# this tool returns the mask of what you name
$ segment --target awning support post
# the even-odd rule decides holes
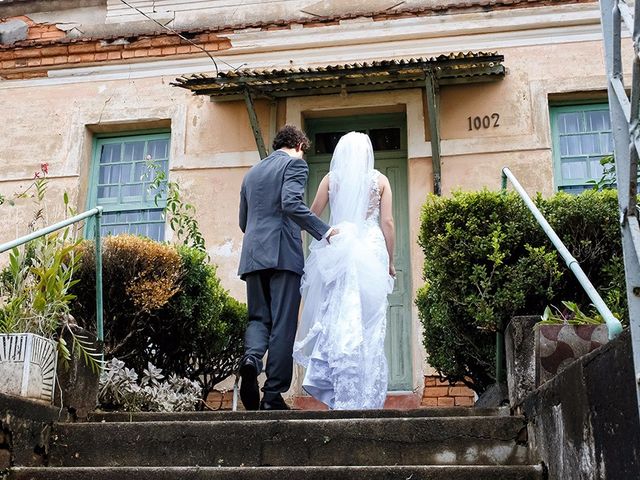
[[[426,77],[425,79],[427,108],[429,119],[432,156],[433,180],[433,190],[435,195],[441,196],[441,170],[440,147],[439,110],[439,84],[435,77],[433,70],[425,70]]]
[[[261,159],[265,158],[267,156],[267,152],[262,133],[259,123],[258,118],[255,111],[254,100],[248,88],[244,90],[244,98],[248,113],[251,126],[256,143],[257,148]]]

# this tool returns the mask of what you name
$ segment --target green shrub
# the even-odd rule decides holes
[[[158,313],[178,291],[183,273],[181,259],[175,247],[132,235],[121,235],[105,238],[103,242],[103,281],[105,353],[108,358],[117,357],[129,363],[131,357],[145,345],[149,327],[156,321]],[[72,314],[80,324],[91,330],[95,330],[95,248],[93,242],[85,241],[79,247],[82,260],[75,277],[79,280],[72,292],[77,296],[76,301],[72,306]],[[139,365],[129,365],[140,370]],[[146,367],[147,361],[143,362],[141,367]]]
[[[541,314],[547,305],[569,300],[586,307],[590,302],[581,288],[533,217],[515,193],[490,192],[485,190],[471,193],[458,192],[449,198],[430,196],[423,207],[419,242],[425,254],[424,274],[425,284],[418,292],[416,302],[424,329],[424,341],[430,364],[450,381],[463,381],[480,394],[495,380],[495,332],[505,328],[512,316],[520,314]],[[589,191],[577,197],[561,193],[549,199],[536,198],[536,202],[560,237],[582,266],[611,309],[626,315],[624,281],[615,191]]]
[[[232,298],[222,287],[216,273],[216,268],[206,262],[206,254],[195,248],[182,246],[178,250],[183,263],[184,274],[180,290],[159,315],[162,320],[154,334],[155,342],[160,348],[158,352],[150,350],[147,357],[152,363],[166,371],[201,381],[204,387],[205,395],[218,383],[232,374],[243,353],[243,337],[247,319],[246,306]]]
[[[231,374],[242,353],[242,337],[246,323],[246,308],[229,296],[220,284],[215,267],[207,264],[206,253],[192,247],[167,245],[132,236],[107,237],[104,244],[103,263],[105,349],[107,359],[116,357],[134,370],[141,371],[151,363],[166,373],[199,381],[203,386],[203,398],[218,383]],[[95,328],[95,271],[93,245],[86,241],[79,275],[80,281],[75,288],[77,298],[73,312],[79,322],[89,328]]]
[[[613,190],[594,191],[590,190],[576,196],[560,193],[546,200],[538,202],[542,212],[573,255],[581,265],[587,276],[596,287],[611,310],[615,313],[619,313],[623,319],[628,317],[622,252],[617,197],[617,191]],[[565,267],[563,261],[559,260],[565,272],[563,276],[564,280],[554,299],[555,304],[560,305],[562,300],[573,300],[585,308],[589,304],[589,300],[571,272]],[[551,249],[550,242],[545,238],[545,244]]]

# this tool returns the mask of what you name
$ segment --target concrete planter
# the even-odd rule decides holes
[[[55,342],[41,336],[29,333],[19,334],[0,334],[0,379],[0,393],[23,397],[42,402],[51,403],[53,397],[57,359],[57,346]]]
[[[58,385],[57,389],[59,393],[55,395],[54,404],[65,408],[74,420],[84,420],[90,412],[94,410],[97,404],[99,383],[99,375],[93,372],[82,356],[72,354],[70,361],[58,370]],[[96,339],[95,335],[77,326],[72,326],[75,334],[84,337],[96,351],[102,351],[102,345]],[[68,345],[72,345],[73,339],[69,331],[65,329],[62,335]]]
[[[535,334],[535,326],[540,320],[540,316],[519,316],[513,318],[507,327],[505,333],[505,345],[508,391],[511,408],[517,408],[531,392],[535,391],[536,385]]]
[[[539,386],[547,381],[563,370],[575,360],[608,342],[608,331],[606,325],[568,325],[564,324],[552,325],[543,324],[535,327],[536,386]]]

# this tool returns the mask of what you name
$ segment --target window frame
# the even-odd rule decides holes
[[[370,130],[390,128],[400,128],[400,149],[394,150],[375,150],[374,155],[376,159],[395,158],[400,155],[407,156],[408,152],[407,123],[405,112],[393,112],[379,114],[329,117],[325,118],[310,118],[306,119],[305,131],[312,144],[311,151],[306,153],[305,158],[312,158],[317,162],[325,161],[330,162],[333,153],[315,153],[315,143],[316,134],[321,133],[329,133],[341,131],[345,133],[359,129],[364,130]]]
[[[99,179],[101,147],[106,144],[111,143],[123,143],[129,140],[143,140],[146,142],[156,140],[168,140],[168,145],[167,170],[170,171],[171,157],[171,131],[168,129],[152,129],[154,130],[128,131],[118,132],[95,135],[92,142],[92,149],[86,205],[87,210],[94,208],[98,205],[97,190]],[[116,204],[117,208],[111,205],[103,205],[103,213],[122,212],[163,208],[166,204],[166,199],[165,204],[161,203],[157,206],[153,202],[146,202],[132,203],[125,206],[122,204]],[[86,222],[84,232],[86,238],[92,238],[94,231],[93,222]],[[166,237],[166,221],[164,221],[164,228],[163,237]]]
[[[564,180],[562,173],[562,160],[560,144],[560,137],[558,127],[558,115],[565,113],[582,113],[590,111],[605,110],[609,111],[609,103],[605,100],[598,100],[593,102],[577,103],[573,102],[569,103],[565,102],[557,104],[550,105],[550,130],[552,145],[553,179],[554,192],[563,191],[561,187],[569,187],[586,186],[590,188],[584,181],[574,180]]]

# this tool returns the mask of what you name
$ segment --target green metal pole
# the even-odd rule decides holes
[[[505,362],[505,346],[504,337],[503,324],[502,320],[499,320],[498,323],[496,335],[496,383],[500,384],[505,382],[505,370],[504,366]]]
[[[98,207],[98,211],[95,217],[95,249],[96,271],[96,310],[97,332],[97,340],[102,343],[104,339],[103,310],[102,259],[101,230],[102,207]]]
[[[427,103],[427,109],[429,117],[432,156],[433,182],[434,195],[441,196],[441,153],[440,149],[441,145],[439,115],[440,108],[439,101],[439,85],[433,70],[425,70],[425,84]]]
[[[500,384],[505,382],[505,370],[504,366],[505,362],[505,347],[503,325],[504,327],[502,320],[499,320],[496,333],[496,358],[495,363],[496,383]],[[507,190],[507,176],[503,171],[501,181],[501,188],[503,195]]]

